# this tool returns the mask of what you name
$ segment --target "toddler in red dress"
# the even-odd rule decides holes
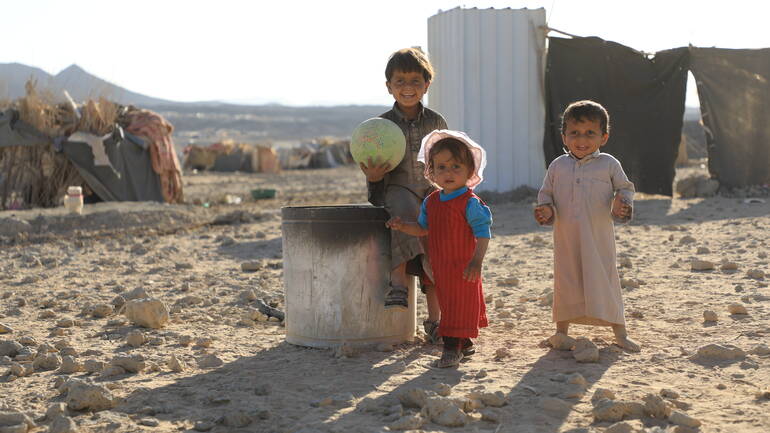
[[[434,281],[442,315],[438,331],[444,342],[443,355],[436,365],[443,368],[458,365],[462,358],[475,352],[471,338],[477,337],[479,328],[488,326],[481,279],[482,262],[490,239],[492,218],[490,210],[471,190],[481,182],[486,161],[485,151],[464,133],[450,130],[434,130],[423,139],[419,159],[425,163],[425,177],[441,189],[432,193],[423,201],[417,221],[405,221],[398,217],[390,219],[386,224],[390,228],[415,236],[428,236],[428,254],[433,271]]]

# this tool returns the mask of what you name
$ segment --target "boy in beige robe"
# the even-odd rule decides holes
[[[617,159],[610,155],[598,151],[609,139],[609,117],[604,107],[592,101],[578,101],[568,106],[563,115],[562,124],[562,139],[567,153],[557,158],[550,164],[538,196],[538,205],[535,210],[535,218],[540,225],[554,225],[554,282],[553,317],[558,333],[567,335],[570,323],[611,326],[614,332],[616,344],[630,351],[639,351],[639,345],[627,337],[620,283],[617,271],[613,221],[626,222],[631,219],[634,185],[628,179]]]

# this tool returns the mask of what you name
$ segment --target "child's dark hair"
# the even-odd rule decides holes
[[[431,81],[434,75],[434,71],[432,66],[426,55],[419,48],[404,48],[393,53],[389,59],[385,69],[386,80],[390,81],[395,71],[408,72],[418,72],[422,74],[425,81]]]
[[[567,121],[581,122],[586,120],[599,122],[602,134],[608,134],[610,130],[610,119],[607,110],[599,103],[589,100],[582,100],[571,103],[565,110],[562,116],[561,133],[566,134]]]
[[[470,175],[471,174],[475,173],[475,164],[473,155],[468,146],[464,142],[454,138],[444,138],[437,141],[430,149],[428,157],[428,173],[434,174],[433,158],[439,153],[444,150],[448,150],[454,159],[462,163],[468,167]]]

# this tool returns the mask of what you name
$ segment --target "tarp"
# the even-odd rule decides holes
[[[766,184],[770,183],[770,49],[728,49],[691,47],[691,68],[696,81],[701,106],[702,120],[705,127],[710,174],[723,185],[731,187]]]
[[[600,103],[609,111],[611,122],[610,140],[601,150],[618,158],[638,191],[671,196],[678,146],[681,138],[689,57],[688,48],[678,48],[659,52],[651,57],[620,44],[594,37],[569,39],[549,38],[546,72],[546,125],[543,145],[547,163],[564,153],[561,138],[561,115],[568,104],[577,100],[590,99]]]
[[[71,141],[62,141],[61,149],[92,190],[104,201],[164,201],[159,178],[153,170],[149,150],[143,140],[123,132],[121,128],[116,126],[115,132],[103,142],[111,166],[95,165],[94,154],[90,145],[85,142]],[[36,146],[53,146],[52,140],[44,135],[28,124],[20,120],[16,110],[10,109],[0,113],[0,148],[7,146],[29,147]],[[0,185],[4,179],[0,176]]]
[[[164,202],[159,175],[153,170],[149,150],[142,140],[130,134],[124,133],[120,127],[116,127],[115,132],[104,141],[104,147],[112,167],[108,166],[95,165],[93,153],[90,146],[86,142],[68,141],[63,144],[63,152],[77,168],[79,172],[94,192],[104,201],[151,201]]]

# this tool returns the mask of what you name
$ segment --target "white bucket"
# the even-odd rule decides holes
[[[384,209],[370,206],[324,206],[320,207],[286,207],[282,209],[283,253],[283,266],[286,310],[286,342],[311,347],[332,347],[345,343],[356,347],[383,343],[396,344],[413,340],[416,326],[416,299],[414,278],[409,278],[409,307],[407,311],[383,308],[388,285],[391,266],[390,255],[390,234],[384,224],[388,216]]]

